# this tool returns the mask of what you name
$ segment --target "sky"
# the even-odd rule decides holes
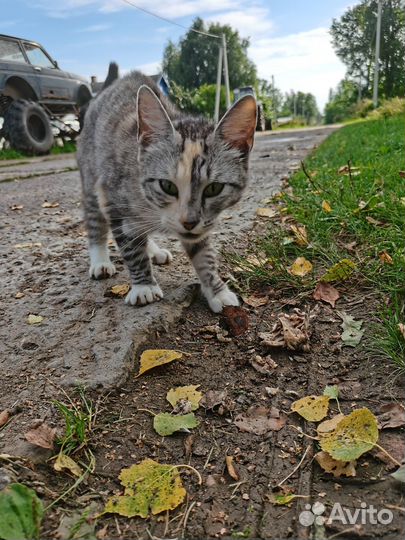
[[[256,64],[259,77],[269,80],[274,74],[276,86],[283,92],[294,90],[314,93],[321,110],[327,100],[329,89],[336,86],[345,75],[345,67],[334,53],[328,32],[332,19],[341,16],[350,4],[349,0],[128,0],[178,24],[171,24],[142,12],[129,5],[123,0],[0,0],[0,33],[22,37],[40,42],[57,61],[62,69],[88,77],[95,74],[99,80],[104,80],[109,61],[115,60],[123,73],[131,69],[139,69],[148,74],[158,73],[164,47],[170,39],[176,42],[187,31],[180,26],[188,27],[197,15],[205,20],[228,24],[239,31],[241,36],[250,38],[249,56]]]

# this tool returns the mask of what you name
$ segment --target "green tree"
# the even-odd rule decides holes
[[[341,121],[349,117],[352,113],[358,97],[358,91],[356,83],[348,79],[344,79],[339,84],[335,91],[331,90],[329,94],[329,100],[325,107],[325,116],[324,120],[326,124],[329,124]]]
[[[196,18],[193,22],[191,28],[177,45],[170,40],[164,51],[163,60],[163,70],[168,74],[169,80],[189,90],[198,88],[204,84],[216,84],[218,52],[221,40],[205,36],[191,31],[196,30],[220,36],[224,32],[227,42],[229,76],[231,89],[241,86],[255,85],[257,81],[257,74],[255,64],[247,57],[247,50],[249,46],[249,40],[240,37],[238,31],[234,30],[229,26],[216,23],[211,23],[207,26],[201,18]]]
[[[318,120],[319,114],[315,96],[313,94],[309,93],[291,91],[291,92],[285,94],[283,105],[281,112],[281,116],[293,116],[294,113],[308,124],[313,123]]]
[[[377,12],[378,0],[362,0],[359,4],[348,9],[340,19],[334,19],[330,30],[333,45],[337,54],[347,66],[347,76],[361,85],[361,92],[364,97],[371,97],[374,73],[374,65]],[[382,7],[381,42],[380,59],[379,95],[386,98],[403,95],[405,84],[405,72],[403,68],[403,60],[405,56],[405,13],[403,0],[383,0]]]

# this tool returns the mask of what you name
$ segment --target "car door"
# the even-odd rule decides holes
[[[39,45],[28,42],[23,42],[24,49],[29,62],[36,73],[40,82],[41,92],[41,101],[50,103],[58,101],[73,101],[73,97],[67,80],[67,75],[62,70],[58,69],[57,65],[46,53]]]
[[[0,37],[0,71],[5,84],[8,79],[13,76],[20,77],[25,80],[31,85],[35,92],[39,95],[39,87],[38,82],[34,76],[33,69],[31,65],[30,65],[18,40],[6,37]]]

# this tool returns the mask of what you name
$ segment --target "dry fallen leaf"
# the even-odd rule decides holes
[[[405,324],[403,323],[398,323],[398,328],[400,332],[404,338],[405,340]]]
[[[321,300],[328,303],[333,307],[335,307],[335,302],[339,299],[340,295],[337,289],[330,284],[322,281],[317,283],[317,284],[312,297],[316,300]]]
[[[17,210],[21,210],[25,207],[22,205],[18,204],[14,204],[10,206],[11,210],[15,211]]]
[[[222,415],[226,413],[234,410],[235,406],[234,402],[228,397],[226,390],[208,390],[204,395],[200,403],[201,406],[208,410],[218,409],[218,414]]]
[[[247,310],[243,308],[236,306],[225,306],[222,311],[222,318],[226,327],[231,335],[235,337],[239,336],[243,334],[248,330],[249,326],[249,318]]]
[[[300,350],[309,351],[309,325],[310,315],[302,312],[298,309],[294,309],[293,314],[282,314],[278,316],[278,320],[273,326],[271,332],[259,333],[259,338],[263,340],[263,345],[270,347],[285,347],[292,350]]]
[[[244,303],[254,308],[266,305],[269,301],[269,297],[265,295],[262,296],[253,294],[253,295],[248,296],[246,297],[242,297]]]
[[[289,270],[289,272],[293,275],[297,276],[302,277],[306,275],[311,272],[312,272],[313,266],[311,262],[304,257],[298,257],[291,266]]]
[[[168,350],[157,349],[153,350],[145,350],[142,354],[140,360],[140,367],[139,371],[138,376],[154,368],[171,362],[182,358],[182,353],[178,351],[172,350]]]
[[[332,210],[332,208],[329,202],[325,200],[322,203],[322,208],[326,213],[330,213]]]
[[[126,283],[127,284],[118,284],[111,287],[110,292],[111,292],[113,296],[122,297],[126,296],[130,289],[130,285]]]
[[[174,408],[176,408],[180,402],[184,400],[190,403],[190,411],[188,412],[198,409],[201,400],[203,395],[198,389],[200,385],[191,385],[187,386],[183,386],[170,389],[167,394],[166,398],[172,406]]]
[[[393,260],[391,256],[386,252],[388,251],[384,251],[380,253],[379,256],[380,261],[384,264],[388,264],[392,265],[393,264]]]
[[[318,423],[317,429],[318,435],[322,436],[324,434],[333,431],[337,426],[340,421],[344,418],[344,414],[338,414],[331,418],[332,419],[325,420],[319,424]]]
[[[382,429],[402,427],[405,426],[405,409],[402,404],[397,402],[398,403],[391,403],[383,404],[380,409],[380,413],[377,417],[379,428]]]
[[[65,469],[69,470],[72,474],[78,477],[82,476],[82,470],[80,466],[71,458],[63,453],[59,453],[55,461],[54,465],[54,469],[59,472]]]
[[[307,420],[315,422],[322,420],[328,413],[329,403],[330,398],[327,396],[316,396],[312,395],[310,396],[306,396],[296,401],[291,404],[291,410],[298,413],[301,416]]]
[[[367,216],[365,217],[366,221],[375,226],[383,226],[384,224],[384,223],[378,220],[377,220],[371,216]]]
[[[240,431],[253,433],[259,435],[263,435],[271,431],[279,431],[286,423],[286,415],[280,415],[280,411],[274,407],[268,408],[260,406],[258,407],[253,406],[248,409],[247,413],[243,414],[238,414],[233,421]]]
[[[361,168],[352,166],[346,165],[342,166],[338,169],[338,174],[341,175],[347,175],[347,176],[351,174],[352,176],[356,176],[360,174],[360,169]]]
[[[233,463],[234,458],[233,456],[229,456],[227,455],[225,459],[228,473],[235,481],[237,481],[241,478],[235,467]]]
[[[399,171],[399,175],[401,178],[405,178],[405,171]]]
[[[256,211],[256,215],[259,217],[271,218],[276,216],[277,215],[277,211],[273,209],[269,208],[258,208]]]
[[[31,249],[37,247],[41,247],[43,243],[39,242],[27,242],[25,243],[19,243],[14,245],[15,248],[20,249]]]
[[[46,423],[42,423],[37,427],[28,431],[25,435],[26,440],[32,444],[48,449],[53,449],[56,432],[56,428],[50,428]]]
[[[4,426],[8,422],[10,418],[10,414],[9,410],[5,409],[0,414],[0,427]]]
[[[295,239],[295,241],[299,246],[304,247],[308,245],[308,241],[306,228],[305,226],[297,225],[291,225],[290,228],[294,235]]]
[[[26,295],[22,292],[18,292],[15,294],[15,298],[18,299],[22,298]]]
[[[37,325],[41,324],[44,318],[41,316],[35,315],[30,313],[27,319],[28,324],[33,325]]]
[[[59,202],[52,202],[46,201],[41,205],[43,209],[44,208],[54,208],[59,207]]]
[[[264,357],[257,355],[249,361],[254,369],[260,373],[265,374],[272,373],[274,369],[278,367],[278,365],[270,355]]]
[[[344,461],[336,460],[330,456],[327,452],[321,451],[314,455],[316,460],[320,466],[324,471],[328,473],[332,473],[334,477],[339,477],[343,476],[352,477],[356,476],[356,461]]]

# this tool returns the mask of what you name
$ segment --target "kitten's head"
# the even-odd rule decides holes
[[[202,118],[182,118],[172,122],[162,104],[153,92],[146,86],[142,86],[138,93],[138,123],[139,159],[141,175],[141,185],[146,199],[151,206],[160,209],[159,213],[162,227],[174,233],[185,241],[197,241],[209,232],[220,212],[238,202],[248,180],[248,157],[253,145],[256,122],[256,102],[252,96],[246,96],[237,102],[225,115],[215,129],[213,124]]]

